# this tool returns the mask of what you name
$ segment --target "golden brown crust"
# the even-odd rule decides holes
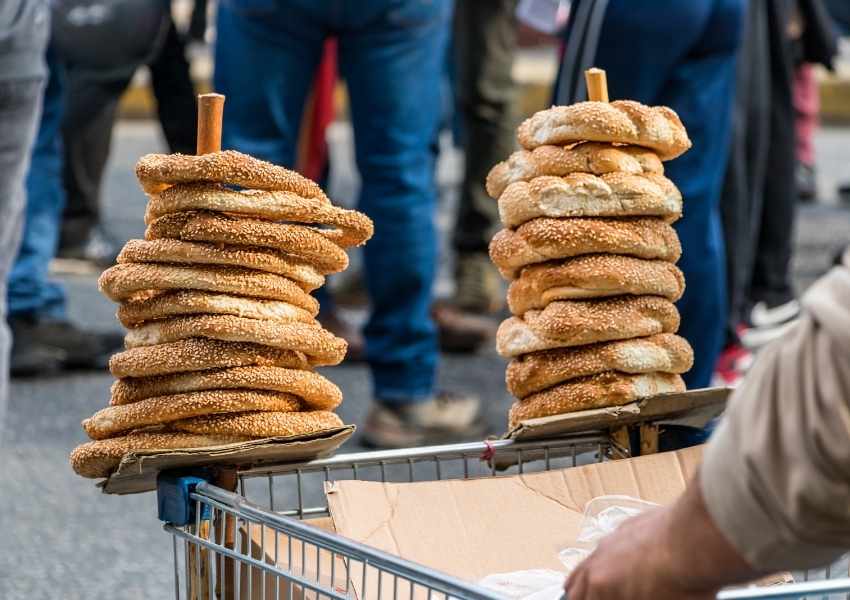
[[[269,221],[202,211],[189,211],[165,215],[153,221],[146,229],[145,238],[149,240],[167,238],[210,243],[267,247],[289,254],[310,265],[322,274],[334,273],[344,270],[348,265],[348,256],[342,248],[328,239],[315,229],[306,226],[276,223]]]
[[[234,342],[250,342],[303,353],[314,366],[337,365],[344,358],[347,347],[345,340],[338,338],[317,324],[291,323],[278,323],[225,315],[205,315],[199,316],[179,317],[162,321],[150,322],[128,331],[124,341],[127,348],[162,344],[192,337],[203,337]]]
[[[686,340],[674,334],[658,334],[650,337],[594,344],[570,348],[561,348],[526,354],[511,360],[506,371],[506,382],[509,393],[520,399],[566,381],[610,371],[633,374],[657,372],[681,374],[689,370],[693,363],[693,352]]]
[[[623,405],[664,393],[685,391],[684,382],[678,374],[658,373],[631,375],[611,372],[570,381],[527,397],[514,403],[509,414],[509,426],[514,429],[521,421],[590,409]]]
[[[168,264],[125,263],[116,265],[103,272],[98,281],[99,289],[113,301],[119,302],[130,299],[141,292],[153,290],[199,290],[285,302],[301,308],[314,316],[318,313],[318,301],[291,280],[275,274],[237,267],[166,265]]]
[[[491,259],[506,279],[514,279],[522,267],[547,261],[594,253],[606,253],[632,256],[645,259],[657,259],[675,263],[681,255],[681,245],[674,229],[668,224],[653,216],[642,218],[618,219],[607,218],[535,219],[524,224],[514,231],[509,229],[499,231],[492,239],[489,249]]]
[[[340,208],[314,198],[303,198],[291,192],[279,191],[246,190],[236,191],[219,185],[203,184],[183,184],[174,186],[150,197],[145,216],[146,225],[164,215],[179,212],[205,210],[235,214],[274,221],[282,221],[326,226],[331,229],[315,229],[334,243],[344,247],[363,245],[372,235],[374,230],[372,220],[360,212]]]
[[[517,138],[521,146],[530,150],[542,145],[564,145],[585,141],[638,145],[655,150],[662,160],[670,160],[682,154],[692,146],[681,120],[674,111],[666,107],[650,107],[634,101],[619,100],[612,102],[581,102],[567,106],[555,106],[538,112],[523,122],[518,129]]]
[[[124,405],[153,397],[216,389],[244,389],[273,391],[291,394],[299,398],[305,408],[313,410],[330,410],[338,406],[342,400],[342,394],[339,388],[329,380],[315,372],[275,367],[257,366],[249,366],[140,378],[125,378],[117,381],[112,385],[110,405]]]
[[[281,275],[294,281],[308,293],[324,285],[325,278],[312,266],[292,256],[267,248],[247,246],[233,246],[184,241],[172,239],[158,239],[154,240],[128,240],[117,258],[117,263],[166,263],[227,266],[249,268]]]
[[[122,325],[128,328],[136,327],[145,322],[155,320],[179,316],[205,314],[223,314],[263,320],[269,320],[284,323],[293,322],[314,323],[314,315],[308,311],[283,301],[249,298],[192,290],[160,293],[147,297],[125,302],[118,307],[117,316]]]
[[[209,390],[147,398],[131,404],[105,407],[81,423],[90,438],[97,440],[115,436],[120,433],[152,425],[164,424],[176,420],[211,414],[237,412],[251,410],[288,412],[302,410],[303,402],[295,395],[277,392],[235,389],[233,390]]]
[[[682,196],[673,183],[662,175],[652,174],[637,175],[626,173],[610,173],[600,176],[584,173],[573,173],[563,177],[543,176],[510,184],[498,199],[500,217],[505,227],[514,228],[535,218],[656,216],[672,223],[682,215]]]
[[[525,267],[522,271],[519,278],[512,282],[508,291],[508,304],[512,314],[521,315],[529,310],[542,309],[552,301],[598,298],[625,295],[652,295],[664,297],[673,302],[677,301],[684,293],[685,281],[682,272],[674,265],[664,261],[650,260],[607,254],[594,254],[581,256],[557,262],[542,263]]]
[[[307,357],[302,353],[249,342],[230,342],[198,337],[191,337],[168,343],[132,348],[111,356],[109,365],[110,371],[114,377],[144,377],[219,368],[239,367],[252,365],[298,369],[310,369]]]
[[[252,189],[289,191],[306,198],[314,198],[329,204],[327,197],[317,184],[295,172],[232,150],[227,150],[202,155],[162,154],[149,154],[142,157],[136,165],[136,175],[146,193],[158,193],[172,185],[185,183],[206,182],[236,185]]]
[[[108,477],[118,466],[122,458],[128,453],[142,451],[177,449],[197,449],[245,442],[252,438],[245,436],[190,434],[179,432],[133,432],[124,436],[84,443],[76,447],[70,455],[70,463],[76,473],[86,478],[99,478]]]
[[[522,318],[512,317],[502,322],[497,333],[497,349],[500,355],[512,358],[526,353],[555,348],[575,346],[598,342],[627,339],[665,333],[675,333],[679,326],[679,314],[672,302],[656,296],[622,296],[608,299],[552,302],[540,311],[528,311]]]
[[[263,437],[306,435],[339,428],[344,425],[341,419],[334,413],[325,411],[312,411],[310,412],[247,412],[239,414],[214,415],[183,420],[173,424],[173,428],[185,431],[218,435],[249,435]]]
[[[491,169],[486,180],[487,193],[496,200],[509,184],[520,181],[527,181],[540,176],[563,176],[577,172],[599,175],[614,172],[635,174],[652,173],[663,175],[663,164],[654,152],[638,146],[612,146],[608,144],[589,142],[565,147],[561,146],[543,145],[530,150],[520,150],[514,153],[505,161],[500,162]]]

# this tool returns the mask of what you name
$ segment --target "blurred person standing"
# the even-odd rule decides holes
[[[693,143],[692,150],[665,165],[665,173],[679,188],[685,200],[683,217],[675,224],[684,251],[679,264],[688,283],[678,306],[681,316],[680,334],[691,343],[695,356],[694,366],[684,377],[689,388],[707,387],[710,383],[715,362],[723,344],[726,319],[726,303],[723,241],[719,209],[721,191],[731,138],[731,120],[736,63],[746,4],[743,0],[653,0],[637,11],[631,0],[610,0],[601,29],[595,65],[607,71],[611,98],[636,100],[649,105],[665,105],[675,109],[683,122]]]
[[[721,205],[727,257],[727,274],[729,305],[726,346],[718,361],[716,375],[717,383],[735,385],[752,360],[749,353],[781,335],[798,317],[800,308],[792,287],[790,270],[797,199],[798,136],[795,128],[797,113],[794,100],[795,68],[802,62],[820,62],[829,66],[836,47],[832,24],[819,0],[782,0],[751,3],[747,21],[747,30],[738,68],[734,135]]]
[[[11,373],[15,376],[32,375],[68,368],[104,368],[111,354],[123,346],[122,335],[86,331],[71,323],[66,314],[66,294],[62,286],[49,277],[49,264],[55,255],[65,197],[62,179],[62,142],[60,132],[64,95],[64,70],[52,46],[47,53],[49,75],[43,98],[43,107],[26,184],[26,206],[22,238],[14,264],[7,278],[8,322],[12,332]]]
[[[454,22],[454,54],[456,106],[460,116],[465,160],[465,165],[452,241],[455,254],[454,295],[450,300],[436,303],[433,312],[439,329],[441,346],[444,351],[473,352],[494,337],[497,324],[491,317],[504,306],[504,288],[500,277],[489,258],[488,249],[490,238],[500,226],[497,203],[487,195],[484,184],[490,168],[507,157],[515,147],[513,106],[516,87],[511,73],[517,46],[516,0],[462,0],[456,3]]]
[[[6,323],[6,279],[19,244],[23,224],[25,201],[24,182],[37,127],[46,72],[44,59],[49,33],[49,10],[46,0],[4,0],[0,5],[0,132],[0,247],[0,438],[1,442],[8,395],[10,333]]]
[[[215,73],[215,89],[228,96],[224,116],[223,145],[290,168],[295,162],[298,131],[305,102],[328,36],[338,39],[340,75],[347,81],[357,164],[363,181],[358,207],[375,221],[375,235],[364,248],[365,275],[372,311],[365,330],[367,360],[371,369],[375,402],[365,425],[365,442],[374,446],[406,446],[480,434],[476,397],[436,392],[437,330],[429,314],[437,263],[435,159],[440,108],[440,81],[453,7],[452,0],[367,0],[355,3],[331,0],[221,0],[218,10]]]
[[[111,140],[120,100],[138,69],[147,64],[160,123],[170,151],[191,154],[195,152],[195,93],[186,56],[186,36],[176,28],[167,0],[116,0],[106,5],[95,0],[57,0],[53,9],[53,42],[64,64],[66,81],[65,102],[61,131],[64,143],[64,181],[67,197],[63,214],[58,253],[59,257],[91,261],[101,266],[113,264],[120,246],[103,228],[101,210],[101,186],[111,147]],[[193,23],[199,30],[204,25],[202,21]]]

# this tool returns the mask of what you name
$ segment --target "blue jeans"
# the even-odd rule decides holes
[[[42,115],[33,150],[30,167],[26,180],[26,203],[23,233],[18,253],[8,279],[8,312],[10,317],[25,315],[60,319],[64,319],[66,299],[64,290],[58,283],[49,279],[48,272],[50,262],[55,257],[65,200],[65,195],[62,178],[62,145],[60,129],[62,114],[64,82],[64,73],[54,54],[48,51],[49,78],[44,94]]]
[[[686,277],[686,291],[678,306],[682,319],[680,333],[694,346],[695,365],[685,377],[688,387],[695,388],[708,386],[724,340],[727,309],[723,241],[719,209],[719,201],[731,139],[731,116],[733,103],[736,57],[740,41],[745,7],[744,0],[653,0],[645,5],[648,10],[636,10],[633,0],[611,0],[603,23],[596,64],[607,71],[611,99],[633,99],[650,105],[668,105],[678,112],[694,144],[690,151],[666,165],[666,173],[680,189],[684,198],[684,217],[675,225],[683,246],[683,255],[679,265]]]
[[[384,403],[401,404],[426,399],[433,393],[438,355],[436,330],[429,313],[438,249],[434,220],[437,196],[434,171],[440,107],[440,81],[452,10],[452,0],[222,0],[218,11],[215,88],[226,95],[223,138],[224,145],[285,166],[292,166],[303,107],[319,61],[324,39],[332,34],[339,39],[339,68],[348,85],[357,164],[363,182],[358,207],[375,221],[375,234],[364,249],[366,282],[373,310],[364,331],[376,398]]]

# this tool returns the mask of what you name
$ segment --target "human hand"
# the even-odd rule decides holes
[[[752,579],[759,574],[752,570],[722,535],[707,512],[698,485],[692,484],[681,498],[671,506],[655,509],[625,522],[612,534],[602,540],[595,551],[575,569],[565,584],[566,600],[713,600],[720,588],[726,585]]]

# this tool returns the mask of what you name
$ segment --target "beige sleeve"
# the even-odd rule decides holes
[[[843,267],[836,267],[814,285],[803,299],[804,316],[792,332],[763,352],[743,384],[732,396],[726,416],[709,444],[699,479],[709,512],[727,538],[755,568],[769,570],[803,568],[825,564],[850,548],[850,252],[846,253]]]

